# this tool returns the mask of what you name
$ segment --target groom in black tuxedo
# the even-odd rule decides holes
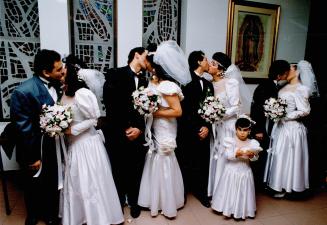
[[[266,118],[264,114],[264,107],[265,101],[272,97],[277,99],[279,89],[288,82],[285,81],[290,70],[290,65],[287,61],[283,60],[277,60],[271,63],[269,70],[268,79],[265,80],[257,86],[255,90],[253,95],[253,99],[251,105],[251,112],[250,116],[256,123],[252,131],[254,138],[258,140],[261,146],[264,150],[268,149],[270,141],[270,136],[274,122]],[[263,189],[263,177],[266,161],[267,155],[267,151],[260,152],[260,157],[258,161],[251,163],[256,183],[258,189]]]
[[[60,99],[61,93],[60,87],[61,85],[60,81],[65,73],[60,55],[55,51],[43,49],[36,54],[34,62],[34,76],[24,82],[16,88],[11,97],[11,118],[17,130],[17,140],[16,144],[17,160],[20,165],[23,172],[24,184],[24,195],[27,217],[24,225],[36,225],[39,219],[45,220],[46,224],[59,224],[58,220],[59,200],[57,162],[55,140],[47,135],[43,135],[43,141],[41,141],[40,116],[43,104],[52,105]],[[42,168],[39,176],[34,177],[40,168]]]
[[[103,94],[104,103],[106,108],[107,125],[104,131],[106,138],[106,144],[111,163],[113,176],[121,203],[122,209],[127,199],[131,209],[131,216],[136,219],[140,214],[140,207],[137,205],[140,183],[142,175],[146,151],[144,145],[144,130],[145,126],[144,117],[139,114],[133,107],[132,96],[133,91],[142,86],[147,87],[148,83],[142,71],[146,69],[146,61],[147,51],[142,47],[138,47],[131,50],[128,57],[128,65],[124,67],[107,70],[106,81],[104,85]]]
[[[210,137],[211,125],[201,118],[198,112],[200,105],[204,100],[206,96],[212,96],[214,92],[212,83],[202,77],[204,72],[208,72],[209,66],[207,59],[202,51],[193,51],[189,56],[188,60],[192,81],[182,88],[184,99],[181,103],[183,112],[182,116],[179,120],[179,125],[177,138],[178,148],[176,151],[176,155],[181,165],[186,190],[190,189],[199,200],[203,206],[210,207],[210,204],[207,193],[209,167],[210,151]]]

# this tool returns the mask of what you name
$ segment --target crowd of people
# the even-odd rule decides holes
[[[272,62],[267,79],[256,88],[252,98],[239,69],[226,54],[217,51],[210,62],[203,51],[192,51],[187,59],[176,41],[164,41],[158,45],[152,44],[147,47],[136,47],[129,52],[127,66],[108,69],[104,75],[98,71],[86,68],[86,64],[72,54],[63,61],[57,51],[42,49],[36,54],[34,64],[34,76],[17,87],[11,96],[11,118],[17,129],[17,159],[24,173],[24,194],[27,213],[25,225],[35,225],[41,219],[47,224],[79,225],[86,224],[107,225],[124,223],[124,207],[128,204],[132,218],[138,218],[142,209],[148,208],[152,217],[160,213],[169,219],[177,218],[177,213],[187,202],[186,195],[191,192],[204,207],[211,208],[227,217],[238,219],[254,218],[256,214],[255,188],[269,189],[274,197],[282,197],[286,194],[303,192],[309,188],[307,131],[301,120],[310,113],[309,96],[319,93],[310,63],[303,60],[293,66],[283,59]],[[43,105],[53,105],[57,102],[71,107],[73,119],[65,134],[65,142],[43,134],[40,127],[40,115]],[[132,93],[140,87],[147,87],[161,98],[159,109],[145,119],[134,107]],[[224,105],[226,112],[220,121],[212,124],[203,119],[198,112],[200,104],[209,96],[214,96]],[[265,117],[264,104],[269,97],[281,98],[287,102],[286,117],[276,122]],[[97,124],[101,115],[106,118],[100,129]],[[251,115],[244,114],[251,101]],[[213,77],[210,81],[204,78],[205,72]],[[64,150],[63,145],[67,146],[67,155]]]

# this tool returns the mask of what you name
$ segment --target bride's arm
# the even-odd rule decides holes
[[[179,98],[177,94],[173,94],[175,95],[163,95],[163,98],[167,101],[168,105],[168,107],[161,107],[154,113],[153,114],[154,117],[176,117],[180,117],[182,114],[182,110]]]

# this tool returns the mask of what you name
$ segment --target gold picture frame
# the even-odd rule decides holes
[[[268,78],[268,71],[271,63],[275,58],[280,16],[280,6],[278,5],[263,3],[240,0],[230,0],[229,4],[228,19],[227,48],[227,53],[235,64],[239,67],[242,72],[243,77],[247,83],[257,83],[262,79]]]

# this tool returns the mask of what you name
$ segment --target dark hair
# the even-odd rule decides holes
[[[277,75],[282,75],[286,72],[290,70],[290,63],[285,60],[275,60],[271,65],[269,69],[269,72],[268,77],[273,80],[277,80],[275,79],[279,76]]]
[[[195,51],[191,52],[188,58],[189,68],[192,71],[196,70],[199,66],[198,62],[203,60],[205,56],[204,52],[203,52],[199,50],[200,51]]]
[[[219,52],[217,52],[213,54],[212,59],[213,59],[220,63],[222,65],[218,65],[219,70],[220,69],[223,69],[225,72],[227,69],[231,64],[231,60],[225,53]]]
[[[79,69],[83,68],[79,65],[83,64],[82,65],[85,63],[73,55],[69,55],[66,59],[66,72],[65,83],[67,86],[67,88],[65,92],[66,95],[71,97],[75,96],[75,92],[81,88],[88,88],[85,82],[81,80],[78,79],[78,75],[77,74],[79,70]]]
[[[155,43],[151,43],[147,46],[146,51],[147,49],[149,53],[151,52],[155,52],[157,49],[157,44]],[[147,57],[146,57],[148,61],[151,65],[153,67],[154,67],[154,63],[153,60],[154,54],[150,54],[152,55],[147,55]]]
[[[59,53],[55,51],[46,49],[41,49],[43,50],[39,50],[35,56],[34,61],[34,73],[39,76],[43,76],[43,70],[50,72],[52,71],[54,67],[54,63],[61,60],[61,57]]]
[[[135,54],[135,53],[142,54],[144,53],[146,49],[143,47],[137,47],[135,48],[134,48],[129,52],[128,59],[127,63],[130,64],[134,58]]]
[[[67,57],[63,58],[63,62],[67,64],[76,65],[76,66],[82,68],[86,68],[84,69],[88,68],[86,63],[84,61],[73,54],[68,55]]]
[[[246,118],[242,117],[240,118],[238,118],[235,123],[235,128],[251,128],[252,125],[250,120]]]

